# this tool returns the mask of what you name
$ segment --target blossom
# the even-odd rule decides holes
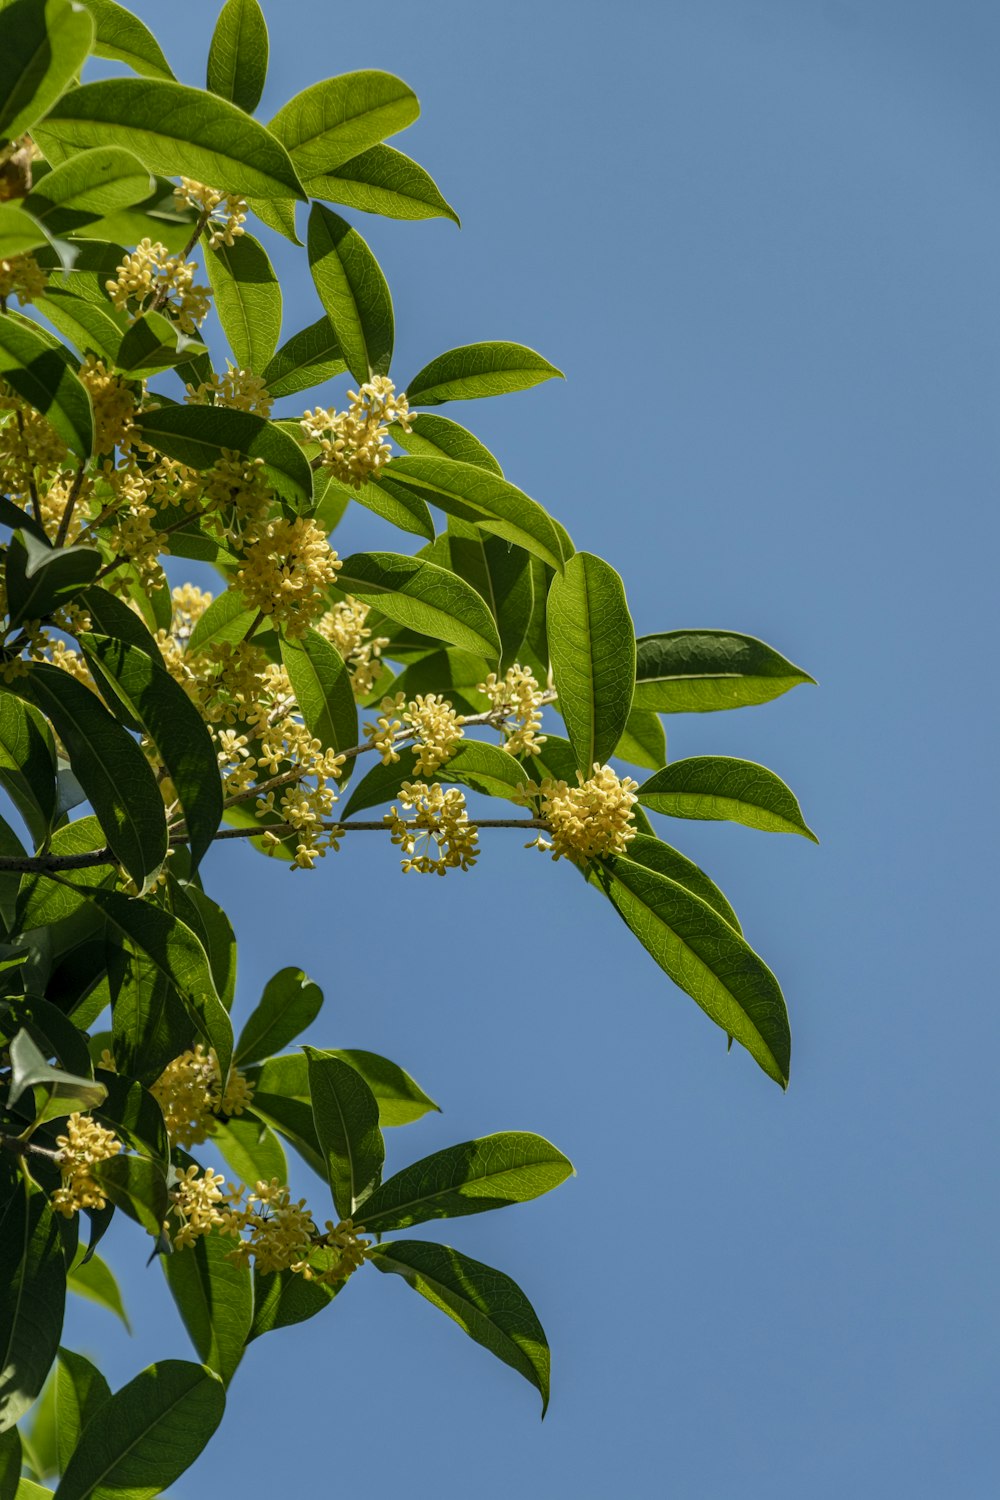
[[[545,742],[545,736],[537,734],[542,722],[541,709],[545,696],[531,671],[515,663],[502,678],[491,672],[485,682],[478,684],[478,690],[488,697],[498,717],[502,719],[501,727],[505,736],[505,749],[512,755],[535,754]],[[513,725],[505,721],[514,720]]]
[[[47,276],[30,253],[0,259],[0,298],[15,296],[23,304],[30,303],[45,292],[47,284]]]
[[[172,1237],[175,1249],[182,1250],[226,1221],[225,1211],[221,1206],[229,1203],[231,1197],[222,1191],[223,1176],[191,1164],[178,1180],[171,1192],[171,1211],[181,1225]],[[165,1227],[170,1230],[169,1220]]]
[[[538,814],[546,822],[551,834],[551,843],[540,836],[528,846],[553,851],[552,859],[567,858],[581,864],[592,858],[623,853],[636,831],[631,817],[639,784],[629,777],[619,778],[612,768],[594,763],[592,775],[585,780],[581,772],[577,773],[578,785],[574,787],[562,780],[546,778],[539,785],[531,784],[525,797],[538,800]]]
[[[301,418],[301,426],[306,439],[319,444],[321,461],[345,484],[359,488],[381,470],[391,457],[391,447],[388,441],[389,423],[393,421],[409,432],[410,417],[406,394],[396,394],[393,382],[387,376],[375,375],[356,392],[348,392],[349,408],[344,414],[318,407]]]
[[[313,1247],[316,1227],[304,1199],[292,1202],[288,1187],[271,1178],[270,1182],[258,1181],[242,1208],[234,1206],[223,1215],[221,1232],[237,1239],[237,1244],[227,1257],[238,1264],[253,1260],[261,1273],[284,1270],[304,1261]]]
[[[243,225],[247,216],[247,204],[244,198],[235,194],[226,194],[190,178],[181,176],[180,183],[172,190],[180,205],[189,205],[209,216],[208,245],[213,249],[224,245],[231,248],[236,238],[244,233]]]
[[[300,636],[327,607],[327,591],[341,565],[337,555],[330,547],[325,535],[312,520],[299,516],[293,519],[281,516],[272,521],[256,524],[248,529],[237,581],[249,608],[254,608],[284,625],[286,635]]]
[[[208,313],[210,302],[210,288],[194,284],[194,275],[198,268],[195,261],[186,262],[178,255],[171,255],[163,244],[147,237],[116,267],[116,276],[105,283],[114,307],[137,318],[155,302],[165,312],[173,316],[182,332],[193,336]]]
[[[170,1062],[149,1090],[160,1104],[171,1143],[185,1148],[204,1142],[212,1131],[217,1115],[239,1115],[252,1099],[253,1085],[236,1069],[232,1068],[224,1086],[220,1083],[215,1052],[206,1052],[200,1042]]]
[[[371,747],[378,751],[383,765],[389,765],[399,761],[400,757],[394,746],[397,737],[403,728],[402,721],[393,716],[402,711],[406,701],[404,693],[383,697],[380,706],[382,712],[375,724],[365,723],[362,728]]]
[[[418,775],[431,775],[451,757],[464,733],[460,718],[446,699],[434,693],[418,696],[406,705],[403,715],[403,722],[412,728],[416,737],[416,751],[415,770]]]
[[[100,1125],[88,1114],[73,1112],[67,1118],[65,1134],[58,1136],[59,1164],[62,1180],[61,1185],[51,1196],[51,1207],[69,1219],[80,1209],[103,1209],[106,1205],[106,1192],[91,1174],[91,1168],[101,1161],[118,1155],[123,1145],[113,1131]]]
[[[353,691],[357,698],[363,698],[371,692],[378,678],[381,667],[379,660],[382,648],[389,644],[389,637],[373,636],[365,622],[370,612],[369,606],[349,595],[344,600],[336,603],[316,623],[315,627],[338,651],[345,661],[350,672]]]
[[[423,782],[404,782],[400,790],[400,803],[415,813],[414,819],[403,820],[394,805],[383,819],[393,841],[407,857],[402,863],[403,872],[436,873],[443,876],[448,868],[470,869],[475,863],[478,853],[478,828],[469,822],[464,795],[456,788],[445,789],[438,784],[428,785]]]
[[[190,404],[206,404],[253,412],[265,417],[269,415],[273,404],[273,399],[262,377],[248,370],[234,367],[227,361],[227,371],[221,375],[213,374],[209,380],[202,382],[196,387],[189,383],[186,387],[186,401]]]

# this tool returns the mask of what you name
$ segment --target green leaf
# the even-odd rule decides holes
[[[118,931],[144,953],[177,991],[201,1036],[216,1053],[221,1077],[227,1077],[232,1057],[232,1025],[216,991],[208,958],[198,937],[174,915],[145,901],[134,900],[118,892],[95,890],[89,896]]]
[[[195,626],[188,641],[186,651],[194,654],[207,648],[211,645],[236,644],[245,638],[256,617],[257,611],[248,607],[239,591],[231,587],[216,597],[200,617]]]
[[[16,1427],[11,1427],[0,1435],[0,1500],[16,1500],[19,1489],[19,1479],[24,1458],[20,1434]]]
[[[175,912],[198,936],[207,954],[217,992],[227,1012],[231,1011],[235,995],[237,964],[237,946],[233,927],[225,911],[193,882],[172,880],[171,893]]]
[[[430,541],[434,535],[434,524],[426,503],[419,494],[380,475],[379,478],[362,484],[358,489],[341,486],[347,500],[353,499],[363,506],[405,532],[423,537]]]
[[[504,474],[499,463],[489,450],[473,434],[456,422],[439,414],[422,412],[411,417],[408,431],[396,422],[390,425],[390,435],[409,454],[436,457],[443,457],[485,468],[502,479]]]
[[[150,1086],[183,1046],[193,1044],[196,1030],[179,996],[153,961],[127,943],[113,951],[114,959],[108,987],[108,999],[112,1001],[113,1051],[118,1067]]]
[[[0,377],[25,401],[44,416],[73,453],[82,458],[91,456],[94,434],[93,415],[89,393],[77,375],[68,367],[59,350],[51,347],[42,333],[34,331],[9,314],[0,318]],[[0,15],[9,14],[11,7]]]
[[[326,1180],[325,1160],[316,1133],[310,1101],[307,1060],[303,1052],[269,1059],[262,1066],[249,1068],[247,1076],[254,1085],[253,1111],[288,1140],[318,1174]]]
[[[88,1083],[93,1083],[93,1071],[86,1039],[60,1007],[38,995],[9,995],[0,1002],[0,1036],[10,1042],[23,1027],[45,1058],[53,1057],[57,1065],[71,1073],[79,1075]],[[5,959],[5,965],[10,965],[10,956]]]
[[[126,1312],[116,1278],[108,1266],[98,1255],[94,1255],[72,1268],[68,1274],[67,1285],[70,1291],[102,1307],[120,1319],[127,1331],[131,1333],[131,1325]]]
[[[348,369],[358,382],[364,383],[374,374],[388,374],[394,342],[394,325],[391,295],[381,269],[363,238],[344,220],[318,202],[310,210],[307,239],[309,265],[319,297],[333,327]]]
[[[120,1208],[159,1242],[163,1233],[163,1227],[170,1205],[166,1176],[162,1165],[145,1157],[121,1154],[98,1162],[92,1166],[91,1173],[110,1201]]]
[[[292,336],[273,356],[263,372],[263,378],[271,394],[276,398],[293,394],[319,385],[347,369],[331,320],[324,314],[320,319]]]
[[[0,1433],[15,1425],[39,1395],[55,1356],[62,1328],[66,1281],[66,1261],[59,1217],[50,1208],[44,1192],[23,1180],[17,1182],[0,1218]]]
[[[56,1381],[57,1439],[60,1472],[65,1470],[86,1426],[111,1396],[110,1386],[103,1375],[92,1362],[82,1355],[61,1347],[58,1352]]]
[[[141,749],[88,688],[62,669],[46,663],[32,663],[27,674],[14,685],[29,696],[51,721],[69,757],[71,765],[104,830],[109,846],[140,890],[148,890],[166,856],[167,834],[163,801],[154,776]]]
[[[380,1127],[384,1128],[401,1126],[415,1121],[430,1111],[440,1112],[440,1107],[419,1087],[411,1076],[396,1064],[377,1054],[357,1049],[338,1049],[329,1053],[350,1065],[363,1078],[377,1101]]]
[[[468,1215],[527,1201],[553,1189],[574,1172],[571,1163],[550,1142],[528,1132],[502,1132],[441,1150],[411,1165],[382,1184],[369,1198],[362,1218],[367,1231],[379,1234],[435,1219]]]
[[[295,216],[296,200],[288,198],[258,199],[250,198],[247,205],[262,223],[287,239],[296,246],[302,246],[302,241],[297,237]]]
[[[249,1336],[250,1340],[282,1327],[293,1325],[313,1317],[329,1304],[347,1282],[333,1284],[304,1280],[303,1276],[290,1270],[269,1274],[254,1273],[255,1300],[253,1325]]]
[[[252,113],[259,102],[266,81],[269,42],[266,21],[257,0],[226,0],[216,24],[210,47],[207,68],[207,87],[213,93],[232,102],[248,113]]]
[[[589,776],[595,764],[605,765],[623,734],[631,707],[635,667],[634,631],[621,578],[604,560],[585,552],[576,554],[567,562],[564,574],[553,579],[548,595],[547,631],[559,703],[580,771]]]
[[[400,481],[418,489],[429,501],[450,515],[475,523],[485,530],[527,550],[557,571],[562,571],[563,561],[561,543],[552,519],[539,504],[508,482],[474,464],[420,455],[393,458],[386,466],[381,477]]]
[[[81,546],[55,548],[26,531],[13,532],[7,555],[5,579],[11,624],[17,625],[26,620],[41,621],[78,595],[91,583],[105,561],[97,548]]]
[[[103,1102],[107,1090],[92,1077],[79,1076],[48,1064],[44,1055],[23,1027],[9,1043],[11,1074],[8,1098],[8,1106],[12,1108],[28,1089],[43,1088],[46,1096],[41,1107],[37,1107],[34,1117],[35,1124],[64,1117],[77,1111],[87,1111]]]
[[[247,1264],[237,1264],[227,1258],[233,1247],[232,1242],[216,1234],[196,1238],[191,1245],[160,1259],[167,1283],[198,1357],[228,1385],[240,1362],[253,1320],[253,1287],[251,1271]]]
[[[370,1257],[378,1270],[399,1275],[428,1301],[452,1318],[472,1339],[523,1375],[541,1394],[543,1417],[549,1400],[550,1353],[544,1331],[527,1297],[510,1277],[447,1246],[421,1241],[403,1240],[377,1246]]]
[[[274,1132],[249,1112],[237,1117],[216,1121],[211,1134],[212,1147],[220,1153],[238,1181],[252,1185],[259,1181],[268,1182],[274,1178],[281,1182],[287,1182],[288,1170],[284,1150]]]
[[[65,153],[116,143],[134,152],[150,170],[169,178],[184,174],[224,192],[265,199],[305,196],[288,154],[276,137],[233,104],[199,90],[170,81],[145,78],[105,79],[68,90],[55,104],[37,134],[48,155],[47,142],[53,142]]]
[[[118,146],[103,146],[76,154],[49,172],[33,189],[25,201],[25,207],[41,221],[50,233],[66,234],[120,210],[144,202],[155,189],[154,179],[136,155]]]
[[[21,1478],[13,1500],[52,1500],[53,1491],[27,1478]]]
[[[207,352],[205,345],[198,340],[185,335],[170,319],[160,312],[150,311],[145,313],[129,326],[121,340],[115,362],[117,369],[128,375],[146,377],[188,362],[192,359]]]
[[[487,536],[476,526],[452,517],[449,522],[447,536],[451,568],[477,590],[486,601],[496,621],[502,645],[501,672],[515,662],[531,617],[534,594],[529,554],[496,536]]]
[[[95,1079],[105,1087],[108,1096],[94,1112],[99,1120],[118,1134],[130,1148],[165,1164],[169,1161],[170,1146],[160,1105],[137,1078],[98,1067],[95,1071]]]
[[[358,744],[358,715],[347,667],[336,648],[311,627],[297,641],[281,640],[281,659],[306,726],[324,749],[339,753]],[[348,774],[353,763],[348,761],[343,768]]]
[[[401,554],[379,552],[354,554],[345,559],[337,580],[338,588],[375,607],[403,626],[493,660],[499,656],[500,643],[495,624],[483,599],[462,579],[435,564]]]
[[[97,585],[87,589],[80,601],[83,611],[90,616],[92,626],[96,633],[137,647],[162,666],[162,657],[155,639],[138,614],[116,595]]]
[[[137,73],[144,76],[172,80],[173,75],[156,39],[141,20],[114,0],[86,0],[86,4],[96,23],[96,37],[93,51],[95,56],[124,62]]]
[[[385,145],[374,145],[369,149],[329,170],[308,179],[304,185],[312,197],[323,199],[366,212],[403,220],[420,220],[435,217],[448,217],[460,226],[460,219],[455,211],[445,200],[433,180],[423,167],[396,149]]]
[[[114,308],[110,303],[90,300],[51,281],[45,295],[35,298],[34,306],[81,354],[93,352],[110,364],[116,363],[121,342],[129,326],[128,314]]]
[[[733,821],[759,830],[801,834],[815,842],[816,837],[804,822],[799,805],[794,795],[781,779],[768,769],[755,763],[724,756],[697,756],[676,762],[659,771],[639,788],[638,801],[657,812],[688,819]]]
[[[202,471],[210,469],[223,454],[223,450],[231,450],[247,460],[261,458],[267,481],[276,493],[297,507],[307,507],[312,495],[312,474],[305,456],[292,438],[278,426],[253,413],[229,408],[179,405],[163,407],[138,414],[136,420],[143,437],[165,455]]]
[[[784,1088],[787,1084],[790,1055],[790,1036],[784,999],[774,975],[743,939],[715,909],[676,881],[621,856],[604,861],[593,871],[592,878],[601,887],[632,932],[660,966],[725,1031],[746,1047],[764,1071]]]
[[[0,874],[0,919],[9,931],[18,930],[16,924],[16,906],[21,883],[21,875],[16,871],[7,870]],[[27,854],[20,840],[5,819],[0,816],[0,851],[6,858],[26,858]],[[4,784],[1,775],[0,785]]]
[[[379,1122],[379,1106],[365,1080],[347,1063],[333,1054],[306,1047],[304,1051],[308,1061],[308,1077],[316,1133],[324,1157],[335,1208],[340,1219],[356,1216],[380,1182],[385,1153]]]
[[[51,732],[45,720],[37,710],[9,692],[0,692],[0,784],[11,798],[25,822],[36,845],[42,844],[55,817],[57,804],[56,755]]]
[[[217,312],[237,366],[260,374],[268,367],[277,346],[281,328],[282,296],[279,282],[265,250],[251,234],[243,233],[229,246],[221,244],[206,251],[205,260]],[[228,5],[256,5],[256,0],[228,0]]]
[[[637,644],[635,707],[662,712],[698,712],[722,710],[763,703],[774,699],[800,683],[814,683],[814,679],[758,639],[733,632],[716,630],[683,630],[640,637]]]
[[[241,1031],[234,1053],[234,1061],[239,1067],[268,1058],[289,1043],[316,1018],[323,1003],[323,992],[300,968],[287,967],[280,970],[267,981],[260,1000]]]
[[[736,914],[726,897],[710,878],[691,860],[656,837],[645,833],[639,833],[628,844],[627,857],[633,862],[666,876],[687,888],[711,907],[740,934],[742,930]]]
[[[203,719],[189,697],[160,662],[136,646],[101,635],[80,634],[79,639],[86,657],[99,678],[109,679],[115,691],[148,734],[176,790],[184,817],[193,862],[196,866],[210,846],[223,816],[223,799],[216,749]]]
[[[49,1478],[57,1475],[59,1471],[56,1402],[56,1368],[54,1365],[42,1391],[30,1414],[31,1420],[30,1430],[24,1432],[22,1438],[22,1455],[31,1472],[39,1478]]]
[[[563,378],[562,372],[536,352],[519,344],[501,341],[476,343],[452,349],[437,357],[419,371],[407,384],[406,391],[411,406],[435,405],[448,401],[488,397],[529,388],[553,377]]]
[[[46,230],[31,214],[15,204],[0,202],[0,259],[10,259],[49,244],[49,235]]]
[[[88,12],[67,0],[14,0],[0,12],[0,139],[16,140],[44,117],[79,71],[94,42],[94,25]]]
[[[72,871],[73,887],[50,879],[43,874],[23,876],[19,897],[19,928],[23,931],[47,927],[65,919],[86,904],[86,887],[112,884],[115,877],[113,865],[98,865]],[[48,851],[57,856],[85,853],[105,848],[105,834],[96,817],[87,816],[66,825],[53,833]]]
[[[124,1500],[124,1496],[151,1497],[173,1483],[195,1461],[221,1420],[225,1405],[224,1387],[218,1376],[202,1366],[179,1360],[163,1360],[149,1367],[111,1397],[88,1425],[57,1489],[58,1500]]]
[[[419,115],[419,104],[411,89],[399,79],[382,71],[363,70],[328,79],[307,88],[287,103],[270,122],[270,130],[285,145],[303,181],[329,172],[412,123]]]
[[[615,758],[623,760],[632,765],[657,770],[663,766],[667,757],[666,739],[663,727],[657,715],[649,710],[632,708],[628,716],[625,727],[613,753]]]

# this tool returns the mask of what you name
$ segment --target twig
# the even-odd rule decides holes
[[[53,545],[58,548],[64,545],[70,526],[76,502],[79,496],[85,474],[85,462],[82,461],[78,468],[66,502]]]

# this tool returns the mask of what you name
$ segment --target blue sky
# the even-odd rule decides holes
[[[308,82],[362,66],[396,71],[418,91],[425,115],[396,143],[427,166],[464,221],[403,224],[357,216],[394,289],[399,383],[442,349],[484,337],[536,346],[568,376],[529,393],[452,409],[498,453],[508,475],[623,573],[638,630],[725,626],[763,637],[819,679],[769,706],[669,722],[670,755],[733,754],[768,764],[792,785],[822,843],[689,822],[662,831],[715,876],[785,988],[794,1031],[792,1085],[785,1096],[672,986],[575,874],[498,833],[472,874],[404,879],[387,843],[358,837],[310,878],[227,847],[207,864],[208,887],[230,909],[242,946],[239,1003],[245,1013],[276,968],[299,963],[325,988],[328,1003],[309,1040],[383,1051],[409,1068],[446,1111],[390,1138],[392,1165],[491,1129],[534,1128],[573,1158],[579,1176],[541,1202],[441,1227],[443,1239],[512,1273],[533,1299],[553,1344],[553,1406],[541,1426],[534,1394],[393,1278],[360,1275],[325,1317],[255,1345],[235,1382],[222,1431],[172,1493],[185,1500],[219,1492],[319,1494],[371,1486],[438,1500],[649,1495],[696,1497],[987,1496],[1000,1481],[995,1435],[997,1313],[995,876],[985,831],[996,824],[995,597],[1000,208],[995,79],[1000,13],[984,0],[671,0],[667,3],[335,6],[265,0],[274,54],[262,119]],[[138,1329],[131,1342],[99,1311],[74,1307],[65,1341],[97,1355],[116,1384],[156,1357],[187,1354],[157,1269],[143,1270],[134,1236],[118,1236],[115,1253]],[[200,82],[214,17],[210,5],[137,3],[184,81]],[[287,333],[319,314],[302,255],[286,294]],[[361,511],[344,526],[342,549],[399,542]]]

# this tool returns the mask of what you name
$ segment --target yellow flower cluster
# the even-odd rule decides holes
[[[300,636],[328,607],[327,590],[334,581],[340,564],[324,533],[312,520],[298,516],[293,519],[281,516],[272,521],[257,523],[248,528],[237,583],[248,605],[283,625],[287,635]]]
[[[478,690],[488,697],[497,715],[503,717],[504,721],[513,720],[513,724],[505,722],[501,725],[505,736],[505,748],[511,755],[535,754],[545,742],[546,736],[538,734],[542,721],[541,707],[545,696],[531,671],[515,663],[502,678],[491,672],[485,682],[478,684]]]
[[[403,872],[436,873],[443,876],[449,868],[469,869],[475,864],[478,854],[478,828],[469,822],[464,795],[458,788],[445,789],[438,784],[428,785],[423,782],[405,782],[400,789],[400,803],[415,812],[415,817],[409,820],[402,819],[394,805],[382,820],[390,831],[391,839],[407,857],[402,863]]]
[[[31,303],[35,298],[44,294],[47,284],[47,276],[30,253],[0,259],[0,300],[14,296],[23,304]]]
[[[619,778],[612,768],[594,763],[593,774],[585,780],[578,771],[578,785],[574,787],[562,780],[546,778],[537,786],[531,784],[527,795],[538,800],[538,814],[547,822],[551,835],[551,842],[540,836],[527,846],[551,851],[554,860],[564,857],[581,864],[592,858],[623,853],[636,832],[631,818],[639,784],[629,777]]]
[[[221,375],[213,374],[209,381],[202,382],[196,387],[189,383],[186,387],[186,400],[188,404],[208,404],[256,413],[264,417],[269,416],[273,403],[273,398],[268,390],[262,377],[248,370],[234,367],[227,361],[227,371]]]
[[[381,669],[379,659],[382,648],[389,644],[388,637],[374,637],[365,623],[371,608],[349,595],[342,601],[337,603],[316,622],[315,628],[337,649],[349,668],[353,691],[357,698],[366,697],[374,687]]]
[[[253,1087],[238,1069],[231,1068],[225,1087],[221,1086],[214,1052],[206,1052],[199,1043],[170,1062],[150,1090],[160,1105],[171,1142],[184,1148],[204,1142],[212,1131],[217,1115],[240,1115],[252,1100]]]
[[[394,716],[402,711],[406,702],[405,693],[400,692],[395,695],[383,697],[380,704],[381,712],[374,724],[368,723],[363,724],[363,731],[369,743],[379,754],[383,765],[389,765],[398,762],[400,757],[395,747],[396,740],[403,729],[402,721]]]
[[[61,1185],[52,1195],[50,1202],[54,1210],[69,1218],[82,1209],[103,1209],[106,1204],[106,1192],[92,1176],[91,1169],[99,1162],[117,1155],[122,1150],[122,1144],[114,1132],[101,1126],[88,1114],[74,1112],[68,1116],[65,1134],[57,1136],[57,1145],[60,1149],[59,1165],[62,1179]]]
[[[335,1225],[329,1220],[322,1235],[317,1229],[305,1199],[291,1200],[289,1188],[273,1179],[269,1182],[258,1181],[241,1206],[236,1200],[221,1216],[220,1233],[236,1238],[237,1244],[227,1257],[238,1264],[254,1263],[258,1271],[264,1274],[288,1269],[308,1280],[331,1284],[345,1280],[363,1264],[370,1242],[360,1239],[361,1227],[346,1219]]]
[[[55,482],[69,462],[68,448],[47,419],[14,394],[4,383],[0,380],[0,417],[6,411],[12,414],[0,423],[0,472],[3,476],[3,492],[23,502],[43,490],[46,484]]]
[[[183,333],[194,335],[210,309],[210,288],[194,284],[197,262],[184,262],[181,256],[170,255],[165,245],[146,236],[116,269],[116,276],[106,282],[106,288],[115,307],[137,319],[155,300],[163,311],[172,315]]]
[[[191,206],[210,216],[208,243],[212,249],[224,245],[231,248],[235,238],[243,234],[248,207],[245,199],[236,194],[225,194],[192,179],[181,176],[180,184],[174,187],[174,196],[182,206]]]
[[[407,731],[412,732],[417,751],[415,769],[418,775],[432,775],[453,755],[463,734],[462,720],[445,698],[436,694],[418,695],[408,703],[403,692],[383,698],[380,705],[382,712],[374,724],[364,723],[364,733],[369,743],[381,756],[382,764],[391,765],[401,758],[395,747],[398,739],[406,736]]]
[[[318,407],[301,418],[302,431],[308,440],[319,444],[323,463],[345,484],[359,488],[381,470],[391,457],[391,447],[388,441],[388,425],[394,421],[407,432],[411,429],[407,398],[404,393],[396,394],[393,382],[386,376],[375,375],[356,392],[348,392],[349,408],[344,414]]]
[[[225,1210],[219,1206],[229,1204],[230,1196],[222,1191],[224,1177],[220,1174],[213,1174],[210,1169],[201,1169],[196,1165],[189,1166],[171,1191],[172,1211],[180,1226],[172,1234],[174,1249],[181,1250],[225,1223]],[[165,1227],[170,1232],[172,1226],[169,1221]]]
[[[89,391],[93,408],[95,428],[95,451],[99,454],[110,454],[115,448],[128,440],[136,407],[136,394],[121,376],[109,371],[103,361],[90,354],[85,359],[79,370],[79,376]]]

